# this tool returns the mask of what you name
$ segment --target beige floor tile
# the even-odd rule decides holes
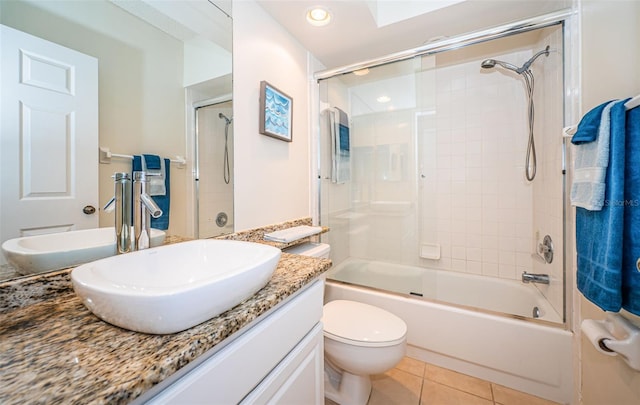
[[[335,402],[325,397],[324,400],[325,400],[324,403],[326,405],[340,405]]]
[[[450,370],[438,367],[427,363],[424,378],[474,395],[480,397],[493,401],[493,397],[490,383],[486,381]]]
[[[493,405],[492,401],[446,386],[430,380],[424,379],[420,405]]]
[[[518,391],[502,386],[496,384],[492,384],[493,392],[496,404],[505,405],[558,405],[557,403]]]
[[[402,370],[414,375],[418,376],[422,378],[424,377],[425,368],[426,364],[419,360],[408,357],[404,357],[400,362],[395,368]]]
[[[380,375],[371,376],[372,384],[372,392],[369,400],[368,405],[418,405],[420,401],[420,396],[422,384],[422,378],[398,369],[392,369],[385,373]]]

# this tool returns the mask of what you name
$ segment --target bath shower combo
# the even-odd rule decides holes
[[[549,56],[550,48],[548,45],[545,49],[537,53],[522,65],[522,67],[518,67],[510,63],[494,59],[489,59],[485,60],[481,63],[481,67],[485,69],[495,68],[497,65],[514,72],[522,76],[526,82],[528,99],[528,111],[529,135],[525,165],[525,175],[528,181],[533,181],[536,174],[537,166],[535,146],[533,129],[534,125],[534,103],[533,99],[534,83],[534,77],[530,67],[537,58],[542,55]]]

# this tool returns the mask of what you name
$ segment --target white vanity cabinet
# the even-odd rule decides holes
[[[257,323],[246,330],[221,349],[214,348],[215,352],[204,360],[200,360],[198,365],[161,384],[153,391],[158,393],[149,399],[151,392],[138,399],[135,403],[158,404],[267,404],[324,404],[323,350],[322,315],[324,281],[317,280]]]

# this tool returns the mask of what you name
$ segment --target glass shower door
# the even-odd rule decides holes
[[[196,135],[198,163],[196,180],[197,198],[198,229],[196,234],[197,238],[209,238],[233,232],[233,162],[232,115],[232,102],[225,102],[202,107],[196,108]]]

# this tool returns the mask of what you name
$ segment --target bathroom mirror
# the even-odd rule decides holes
[[[112,226],[114,216],[99,209],[113,196],[113,172],[131,172],[131,159],[125,156],[146,153],[156,154],[174,160],[171,166],[171,214],[168,234],[179,236],[197,236],[198,195],[194,181],[197,159],[195,118],[197,109],[205,105],[220,105],[225,116],[232,117],[232,33],[231,0],[96,0],[88,1],[66,0],[1,0],[0,5],[0,24],[98,59],[98,146],[108,148],[112,156],[109,163],[98,163],[99,150],[93,151],[98,169],[98,194],[96,204],[97,227]],[[17,275],[8,268],[3,257],[0,261],[0,281],[13,278]],[[224,210],[226,232],[233,232],[233,210]],[[232,139],[233,126],[218,120],[228,139]],[[232,160],[226,160],[224,172],[233,173]],[[225,206],[232,206],[233,192],[223,195],[230,200]],[[185,158],[186,164],[178,164],[178,157]],[[4,176],[0,192],[4,192]],[[228,154],[232,144],[227,143]],[[224,173],[219,169],[221,179]]]

